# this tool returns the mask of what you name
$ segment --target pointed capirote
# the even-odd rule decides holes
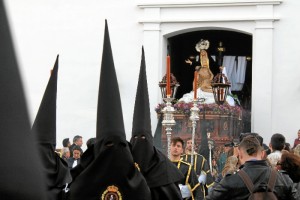
[[[98,100],[97,118],[96,137],[98,141],[109,135],[110,136],[115,135],[121,137],[126,140],[123,118],[121,102],[118,83],[116,74],[112,52],[109,34],[108,28],[107,21],[105,21],[105,30],[102,59],[101,67],[101,71],[99,87]]]
[[[37,200],[46,199],[46,194],[44,178],[41,171],[42,168],[41,163],[34,140],[34,138],[30,133],[30,123],[22,84],[19,71],[16,57],[14,49],[8,21],[3,0],[0,0],[0,95],[0,139],[2,142],[0,149],[1,164],[0,165],[0,195],[1,199],[7,199],[20,200],[26,199]]]
[[[134,111],[132,133],[132,137],[130,141],[132,146],[132,154],[135,162],[140,166],[140,170],[144,176],[151,191],[152,200],[167,199],[178,200],[182,199],[180,191],[178,188],[178,182],[184,178],[177,168],[163,153],[156,149],[153,145],[153,138],[151,130],[151,126],[150,111],[148,90],[146,69],[144,48],[142,48],[142,54],[139,78],[136,95]]]
[[[134,136],[141,135],[146,136],[151,142],[153,138],[151,128],[150,108],[149,101],[148,88],[147,83],[146,66],[145,61],[144,48],[142,48],[142,57],[141,61],[139,77],[138,84],[135,101],[133,120],[132,131],[132,137]]]
[[[135,164],[130,150],[130,146],[126,140],[124,128],[121,102],[113,58],[107,23],[105,20],[105,32],[103,49],[99,90],[97,115],[96,142],[89,147],[83,154],[81,158],[80,164],[71,170],[73,181],[70,188],[70,198],[73,200],[79,200],[83,199],[87,200],[106,199],[128,199],[151,200],[151,195],[150,190],[145,179],[139,171]]]
[[[47,143],[51,144],[56,147],[56,112],[57,90],[57,83],[58,69],[59,55],[57,55],[53,70],[51,71],[50,78],[49,80],[45,91],[39,109],[32,127],[33,132],[36,136],[38,142]]]
[[[43,173],[46,177],[45,182],[46,182],[47,196],[48,200],[55,200],[61,198],[62,194],[62,189],[66,184],[71,182],[71,177],[68,165],[55,151],[56,141],[56,115],[57,93],[57,81],[58,73],[59,55],[57,55],[55,63],[52,71],[45,91],[37,114],[32,128],[32,133],[35,136],[40,157],[42,161],[43,169]]]
[[[153,147],[153,139],[151,129],[151,125],[150,112],[148,91],[147,82],[146,68],[145,61],[144,49],[142,46],[142,54],[140,68],[138,83],[136,94],[134,110],[132,128],[132,136],[130,142],[132,146],[132,154],[135,161],[140,166],[141,172],[145,174],[152,167],[151,163],[155,150]]]

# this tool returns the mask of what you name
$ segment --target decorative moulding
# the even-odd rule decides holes
[[[139,23],[147,24],[148,23],[160,24],[161,23],[177,23],[210,22],[227,22],[268,21],[278,21],[279,17],[274,14],[274,6],[279,5],[284,1],[280,0],[240,0],[234,1],[230,0],[208,1],[190,1],[188,2],[180,0],[173,2],[164,1],[163,3],[148,1],[138,2],[137,6],[144,11],[144,15],[139,19]],[[213,9],[215,11],[211,12],[202,14],[205,8]],[[195,10],[198,10],[199,14],[195,14]],[[188,15],[184,15],[179,13],[189,13]],[[219,13],[219,15],[213,14],[215,13]],[[175,11],[180,14],[175,14]]]
[[[260,0],[262,1],[256,0],[241,0],[237,1],[227,0],[221,0],[219,1],[188,1],[190,2],[184,1],[163,2],[147,1],[142,1],[138,2],[137,6],[141,8],[174,8],[195,7],[218,7],[223,6],[227,7],[238,6],[247,6],[268,5],[277,5],[281,4],[284,0]]]

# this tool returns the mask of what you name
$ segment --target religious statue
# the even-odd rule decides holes
[[[198,80],[197,86],[198,88],[194,88],[192,89],[197,90],[199,87],[203,92],[208,92],[212,93],[212,91],[211,82],[214,76],[211,70],[210,71],[209,60],[206,49],[207,50],[209,47],[209,42],[210,41],[201,39],[196,45],[195,47],[197,51],[198,53],[199,51],[199,58],[197,55],[195,61],[196,63],[195,70],[199,71],[198,72],[198,76],[197,80]],[[188,58],[185,62],[191,65],[194,63],[189,59]]]
[[[214,95],[213,95],[211,83],[215,75],[220,74],[220,70],[225,71],[225,69],[222,65],[223,54],[225,49],[221,41],[216,51],[218,52],[216,56],[217,62],[213,60],[213,58],[209,55],[207,50],[209,49],[210,43],[208,40],[201,39],[195,46],[196,51],[200,53],[195,56],[191,56],[185,60],[186,63],[195,68],[195,72],[196,70],[198,75],[197,80],[196,89],[193,81],[193,91],[185,94],[177,102],[183,102],[188,103],[194,101],[195,95],[199,99],[206,104],[210,104],[215,103]],[[227,96],[226,101],[230,106],[235,106],[234,100],[231,96]]]

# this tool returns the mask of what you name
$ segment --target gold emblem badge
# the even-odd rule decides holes
[[[108,186],[106,190],[104,192],[101,197],[101,200],[122,200],[122,198],[121,194],[118,190],[118,187],[117,187],[113,185],[112,186]]]

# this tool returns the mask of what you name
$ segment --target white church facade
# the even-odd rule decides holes
[[[57,143],[60,148],[62,139],[67,137],[71,138],[75,135],[82,135],[85,141],[91,137],[95,137],[97,98],[101,60],[104,26],[104,19],[108,20],[112,49],[120,88],[127,139],[131,138],[131,127],[134,101],[137,84],[141,53],[141,47],[144,46],[145,53],[152,120],[152,132],[156,129],[157,117],[154,109],[158,103],[162,102],[161,93],[158,84],[166,72],[166,58],[168,50],[168,42],[170,38],[188,33],[206,31],[229,31],[243,34],[252,38],[251,67],[252,79],[251,84],[251,131],[260,133],[268,144],[273,133],[281,133],[285,135],[288,142],[292,144],[300,127],[299,121],[300,105],[300,69],[298,65],[300,56],[298,35],[300,34],[300,27],[298,23],[300,3],[296,0],[194,0],[189,1],[177,0],[168,0],[152,1],[148,0],[124,1],[113,0],[106,3],[94,0],[88,2],[49,0],[42,2],[36,0],[22,1],[11,1],[5,0],[14,36],[14,40],[25,86],[31,118],[34,119],[49,77],[49,72],[53,65],[56,54],[60,54],[60,61],[57,104]],[[226,48],[230,48],[230,44],[225,44]]]

